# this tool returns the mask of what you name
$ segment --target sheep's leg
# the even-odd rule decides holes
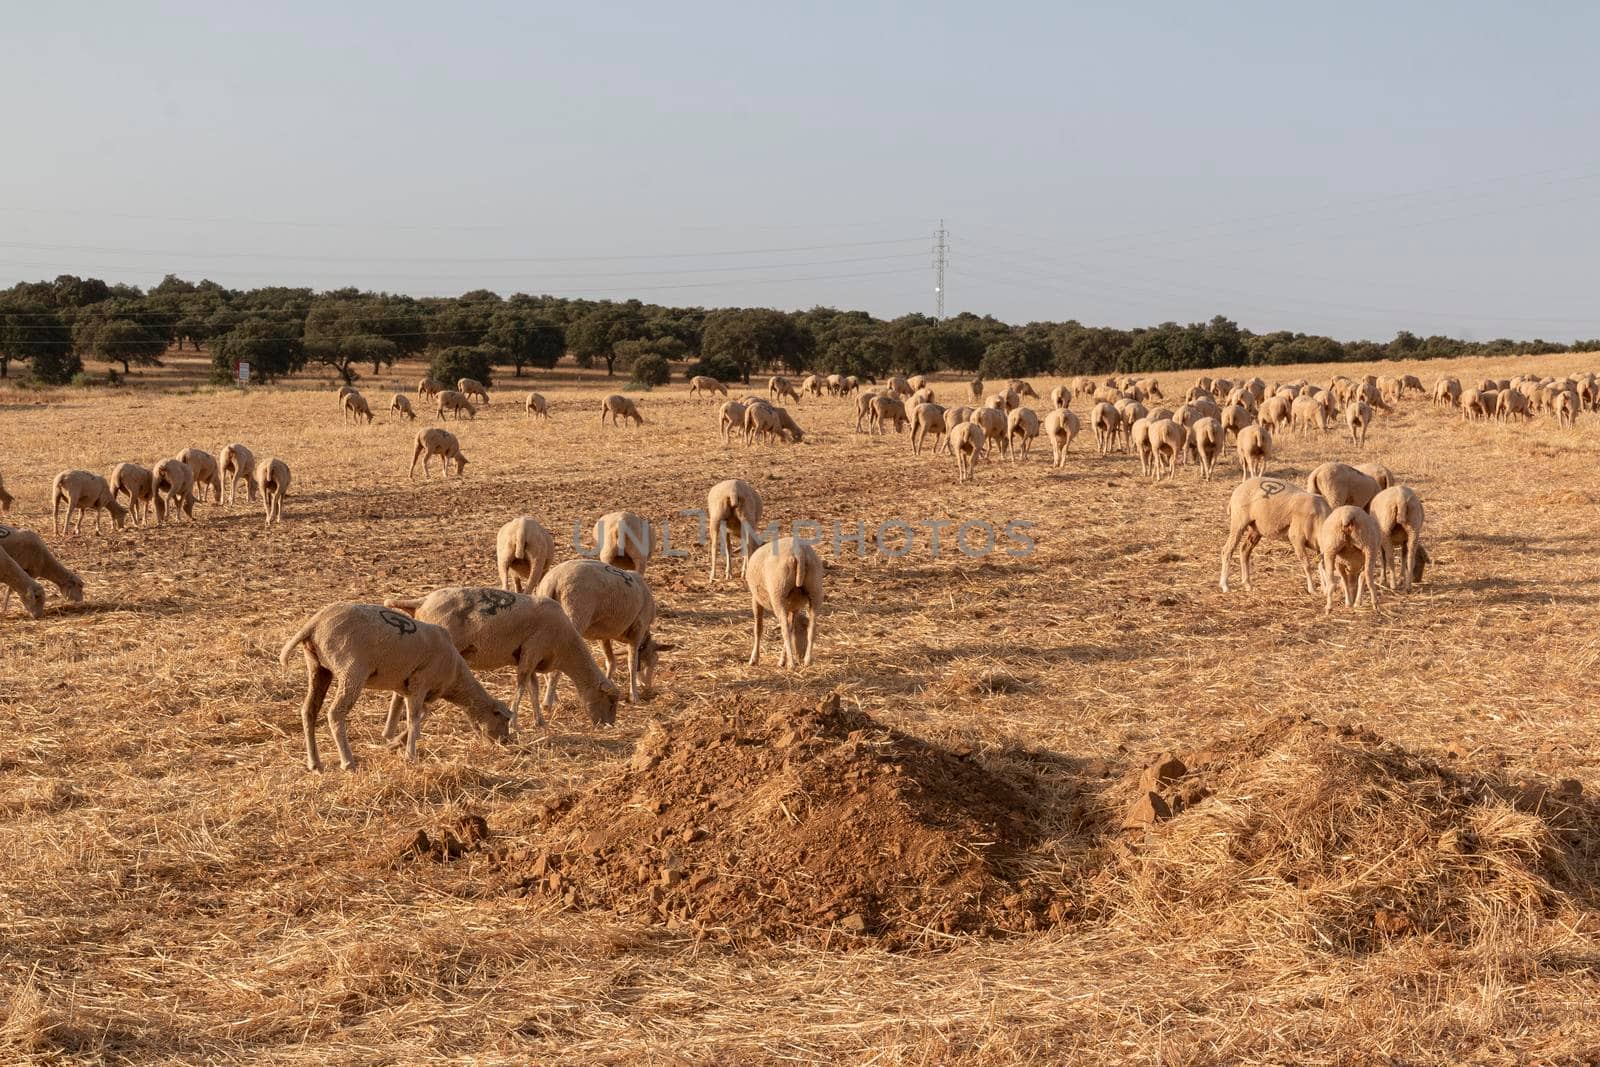
[[[719,545],[724,544],[725,528],[724,521],[719,517],[713,518],[710,542],[710,570],[708,576],[708,582],[714,582],[716,578],[716,569]]]
[[[808,666],[813,663],[813,652],[819,613],[813,603],[808,609],[808,623],[806,631],[806,638],[803,663]]]
[[[1310,555],[1308,546],[1294,539],[1292,546],[1297,560],[1301,566],[1305,577],[1307,592],[1314,594],[1315,590],[1313,586]]]
[[[1221,590],[1225,592],[1229,591],[1229,581],[1230,559],[1239,543],[1247,524],[1231,524],[1228,536],[1221,551],[1219,585]]]
[[[752,594],[751,606],[753,622],[753,639],[751,656],[748,661],[748,665],[753,666],[757,665],[759,661],[759,655],[763,626],[763,615],[758,596]]]
[[[1247,591],[1251,590],[1250,564],[1253,553],[1260,541],[1260,533],[1253,528],[1247,527],[1239,552],[1240,567],[1242,584]]]
[[[780,659],[779,666],[794,669],[797,665],[797,657],[795,653],[795,638],[793,620],[793,610],[785,603],[786,597],[774,596],[772,600],[777,606],[773,612],[780,634]]]
[[[1418,539],[1415,529],[1407,528],[1407,534],[1404,559],[1405,568],[1402,580],[1406,591],[1411,591],[1416,563],[1418,548]]]
[[[427,711],[426,702],[420,693],[406,692],[405,699],[407,709],[408,727],[405,749],[405,759],[409,762],[415,762],[417,758],[417,745],[420,738],[422,723]]]
[[[403,743],[403,737],[399,732],[400,719],[403,701],[403,696],[399,693],[392,694],[381,736],[386,741],[390,743],[390,747],[397,748]]]
[[[548,676],[545,689],[543,705],[545,710],[553,710],[555,705],[557,684],[560,672],[551,671]]]
[[[306,759],[308,770],[321,771],[321,762],[318,755],[315,737],[316,716],[322,707],[332,680],[332,673],[322,666],[308,651],[306,657],[308,673],[307,691],[302,708],[302,718],[303,734],[306,747]]]
[[[631,703],[638,703],[640,699],[639,681],[640,677],[640,642],[631,640],[628,647],[629,687],[629,698]],[[610,652],[608,643],[607,651]]]
[[[356,760],[348,742],[347,729],[348,716],[364,690],[362,683],[356,681],[357,674],[353,673],[340,681],[334,702],[327,708],[326,717],[338,751],[342,768],[347,771],[355,770]]]
[[[610,639],[602,639],[602,647],[607,667],[607,678],[614,678],[617,667],[617,660],[612,643]]]

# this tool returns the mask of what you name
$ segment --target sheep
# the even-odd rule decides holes
[[[1314,397],[1303,395],[1294,400],[1291,406],[1291,420],[1293,428],[1302,435],[1308,433],[1313,429],[1326,431],[1326,413],[1321,403]]]
[[[127,510],[136,525],[142,527],[154,506],[154,475],[149,469],[130,462],[122,462],[112,469],[108,479],[114,497],[126,494],[128,498]]]
[[[1154,463],[1154,454],[1149,435],[1151,421],[1149,417],[1144,417],[1137,420],[1129,429],[1129,439],[1130,447],[1139,460],[1142,476],[1150,476]],[[1157,421],[1171,421],[1169,418]]]
[[[1460,394],[1459,405],[1464,421],[1475,421],[1480,418],[1487,418],[1495,409],[1487,403],[1484,392],[1476,388],[1468,388]]]
[[[1402,397],[1406,395],[1407,390],[1414,390],[1417,395],[1427,395],[1420,378],[1411,373],[1400,376],[1397,396]]]
[[[1229,393],[1223,406],[1223,410],[1231,406],[1238,406],[1243,408],[1253,416],[1259,405],[1259,401],[1254,392],[1245,386],[1239,386]]]
[[[719,410],[719,432],[724,443],[730,443],[732,432],[737,431],[742,434],[745,414],[747,409],[745,405],[739,402],[730,400],[722,404]]]
[[[1325,615],[1332,611],[1335,578],[1342,587],[1346,606],[1359,606],[1361,587],[1365,584],[1374,613],[1378,610],[1375,576],[1375,566],[1381,554],[1382,538],[1373,517],[1360,507],[1345,504],[1335,508],[1321,521],[1317,536],[1321,562],[1320,576],[1325,594]],[[1352,574],[1356,577],[1353,601],[1351,583]]]
[[[194,519],[193,473],[187,464],[175,457],[159,461],[153,471],[153,491],[156,516],[158,525],[165,521],[168,510],[176,508],[178,514],[186,515],[192,523]]]
[[[801,399],[801,395],[787,378],[783,376],[773,376],[769,378],[767,389],[768,396],[771,400],[776,401],[786,398],[791,398],[798,403]]]
[[[812,663],[818,620],[823,603],[823,562],[809,543],[794,537],[783,537],[758,547],[746,563],[745,574],[751,597],[753,628],[752,650],[748,665],[758,665],[764,613],[769,610],[776,618],[782,645],[779,666],[791,668]]]
[[[53,514],[53,532],[64,535],[72,521],[74,509],[79,513],[73,533],[81,533],[84,510],[93,509],[96,513],[95,530],[99,533],[102,511],[111,512],[114,530],[121,530],[128,511],[117,502],[106,479],[83,470],[72,470],[59,473],[53,481],[51,495]],[[67,504],[64,520],[60,510],[62,503]]]
[[[931,434],[933,439],[933,451],[936,456],[946,438],[948,431],[945,408],[929,401],[915,405],[910,414],[911,428],[911,444],[914,455],[920,455],[923,445]]]
[[[1074,392],[1068,385],[1059,385],[1051,390],[1049,397],[1052,408],[1059,409],[1068,409]]]
[[[1040,434],[1040,421],[1035,412],[1028,408],[1024,407],[1013,410],[1008,418],[1008,453],[1014,462],[1019,454],[1024,460],[1028,456],[1032,441]],[[1017,443],[1020,437],[1020,449]]]
[[[1007,414],[1021,405],[1021,396],[1016,390],[1009,388],[1004,391],[991,396],[985,401],[986,405]]]
[[[925,385],[915,390],[915,391],[907,402],[910,408],[914,408],[918,404],[935,402],[935,393],[931,386]]]
[[[609,416],[611,426],[616,426],[619,419],[626,423],[630,419],[636,427],[644,424],[645,422],[634,401],[620,394],[611,394],[603,399],[600,410],[600,421],[604,424]]]
[[[282,505],[291,483],[291,472],[286,462],[276,457],[269,456],[263,458],[255,467],[254,478],[256,489],[262,499],[265,515],[265,525],[282,522]]]
[[[374,414],[363,395],[352,389],[342,398],[342,410],[345,420],[359,423],[364,419],[368,425],[374,420]]]
[[[763,437],[770,441],[779,441],[786,438],[795,443],[803,440],[803,432],[786,410],[763,401],[745,407],[743,435],[746,443],[753,444],[759,438]]]
[[[985,385],[984,381],[981,377],[977,377],[969,383],[969,390],[974,403],[981,402],[985,391]]]
[[[1575,421],[1581,405],[1578,392],[1568,390],[1558,393],[1552,406],[1553,413],[1557,420],[1559,426],[1568,427],[1575,425]]]
[[[904,404],[900,398],[887,395],[879,395],[870,400],[870,432],[880,434],[885,433],[884,424],[892,421],[896,433],[903,432],[909,420]]]
[[[843,390],[846,395],[858,393],[861,387],[861,379],[855,375],[847,375],[843,381]],[[875,384],[875,379],[871,379],[872,383]]]
[[[436,396],[437,403],[436,412],[438,418],[445,420],[452,411],[458,420],[464,417],[475,419],[476,415],[476,407],[464,394],[456,390],[442,389]]]
[[[1268,399],[1260,406],[1257,417],[1258,423],[1277,433],[1283,433],[1292,427],[1292,399],[1284,396],[1280,393]]]
[[[227,495],[227,501],[230,505],[235,502],[237,485],[241,480],[246,484],[248,500],[254,501],[256,497],[256,489],[253,475],[256,461],[251,450],[242,444],[232,443],[222,448],[220,468]]]
[[[48,581],[55,585],[62,597],[71,602],[82,602],[84,595],[84,584],[81,577],[61,563],[37,534],[31,531],[0,525],[0,555],[5,555],[31,579]],[[4,615],[15,587],[7,582],[3,594],[0,598],[0,616]],[[39,618],[24,596],[24,606],[34,618]]]
[[[1435,384],[1432,394],[1432,402],[1435,407],[1454,407],[1459,406],[1462,398],[1462,388],[1460,383],[1456,378],[1446,377],[1438,380]]]
[[[1364,446],[1368,428],[1373,416],[1373,411],[1369,404],[1362,400],[1357,399],[1350,402],[1345,411],[1345,419],[1352,442],[1359,447]]]
[[[550,598],[485,587],[444,587],[418,599],[385,599],[385,606],[423,622],[444,628],[469,667],[480,672],[515,666],[518,680],[509,713],[509,732],[517,731],[517,713],[525,692],[533,703],[536,727],[545,725],[539,690],[539,673],[565,674],[578,689],[593,725],[615,724],[618,689],[599,668],[584,641],[559,603]],[[392,698],[383,736],[392,736],[398,724],[402,701],[398,694]]]
[[[535,518],[522,516],[508,521],[496,533],[496,557],[501,589],[525,594],[535,588],[552,562],[554,554],[554,537]]]
[[[440,457],[444,477],[449,478],[451,465],[454,461],[456,477],[462,476],[467,460],[462,453],[456,435],[439,428],[429,428],[417,433],[409,474],[413,478],[417,460],[421,458],[426,478],[431,478],[430,459],[434,456]]]
[[[820,397],[824,391],[821,377],[814,373],[805,375],[800,387],[802,393],[808,393],[814,397]]]
[[[1003,455],[1009,453],[1009,432],[1008,417],[1002,411],[989,407],[974,409],[968,420],[982,429],[985,436],[985,457],[991,456],[993,448],[998,445]]]
[[[1338,462],[1327,462],[1314,469],[1306,479],[1306,491],[1321,495],[1333,508],[1349,505],[1365,508],[1378,492],[1390,486],[1393,481],[1392,474],[1380,465],[1372,464],[1354,467]]]
[[[1514,389],[1506,389],[1498,393],[1495,416],[1498,421],[1509,421],[1513,415],[1519,415],[1525,418],[1529,417],[1528,402],[1526,395]]]
[[[945,422],[948,429],[970,421],[972,413],[975,409],[969,406],[959,406],[945,411]],[[948,451],[948,440],[945,447]]]
[[[1123,426],[1120,415],[1111,403],[1100,401],[1091,409],[1091,424],[1095,432],[1097,446],[1101,455],[1105,455],[1115,447]]]
[[[2,477],[0,477],[0,514],[9,514],[15,498],[10,493],[6,491]]]
[[[1223,427],[1225,432],[1237,440],[1239,433],[1246,427],[1254,424],[1255,416],[1247,406],[1236,404],[1230,404],[1222,410],[1218,420]]]
[[[529,392],[524,405],[525,409],[530,416],[545,420],[550,418],[546,399],[539,392]]]
[[[908,397],[916,390],[905,377],[897,376],[890,376],[887,385],[887,392],[898,397]]]
[[[1264,425],[1250,425],[1240,430],[1236,437],[1236,448],[1244,478],[1265,476],[1267,459],[1271,457],[1272,445],[1271,431]]]
[[[342,412],[346,410],[345,399],[350,395],[356,392],[355,388],[351,385],[347,383],[340,385],[336,393],[337,402]]]
[[[629,511],[615,511],[602,516],[596,523],[594,529],[597,557],[602,562],[624,570],[635,571],[642,575],[653,550],[652,530],[646,520]]]
[[[1028,382],[1022,379],[1011,379],[1008,384],[1011,391],[1016,393],[1021,398],[1025,398],[1040,399],[1039,395]]]
[[[958,483],[970,481],[974,477],[976,460],[984,453],[985,433],[982,427],[970,421],[954,424],[948,433],[948,445],[958,464]]]
[[[456,384],[456,391],[470,398],[475,397],[480,398],[485,406],[490,406],[490,398],[486,388],[482,383],[470,378],[460,378]]]
[[[207,452],[197,448],[189,447],[180,452],[176,458],[189,466],[193,479],[196,499],[203,501],[207,499],[206,489],[210,489],[210,498],[217,503],[222,503],[222,480],[217,460]]]
[[[731,577],[732,541],[734,537],[734,524],[737,520],[740,542],[747,562],[751,548],[751,538],[762,516],[764,505],[760,494],[744,480],[728,479],[715,484],[708,493],[706,506],[707,524],[710,537],[710,570],[707,581],[715,581],[718,551],[720,545],[724,561],[724,577]]]
[[[416,395],[419,400],[425,397],[432,398],[445,389],[445,386],[425,375],[419,382],[416,391]]]
[[[1424,509],[1419,495],[1410,486],[1396,485],[1383,490],[1374,497],[1367,509],[1377,526],[1381,539],[1381,571],[1383,580],[1393,592],[1397,587],[1397,578],[1401,588],[1409,591],[1414,580],[1420,580],[1428,556],[1419,542],[1424,523]],[[1394,567],[1394,549],[1400,548],[1401,559],[1398,567]]]
[[[912,391],[913,395],[917,392],[925,388],[929,388],[930,384],[927,376],[923,374],[910,375],[906,380]]]
[[[829,394],[833,396],[843,396],[845,391],[844,379],[842,375],[836,373],[832,373],[823,378],[823,383],[824,387]]]
[[[11,593],[16,592],[24,609],[31,618],[38,619],[44,615],[44,588],[26,573],[20,565],[14,561],[4,549],[0,546],[0,583],[6,590],[3,601],[0,601],[0,616],[8,607]]]
[[[409,398],[405,394],[397,392],[393,394],[389,410],[397,413],[402,420],[414,421],[417,416]]]
[[[331,687],[336,692],[326,717],[344,770],[353,770],[357,763],[347,741],[347,717],[363,691],[370,689],[400,694],[405,701],[408,720],[404,746],[406,759],[414,762],[422,723],[429,704],[440,698],[463,708],[474,727],[493,740],[504,742],[509,733],[511,709],[485,691],[455,647],[447,630],[378,605],[343,602],[329,605],[312,616],[285,644],[278,659],[285,668],[297,648],[303,652],[307,670],[307,691],[301,712],[308,770],[321,770],[314,732],[316,719]]]
[[[1250,590],[1250,556],[1263,538],[1287,538],[1304,573],[1307,592],[1314,592],[1310,563],[1317,546],[1318,528],[1331,509],[1323,498],[1277,478],[1251,477],[1240,483],[1231,494],[1229,504],[1229,533],[1222,548],[1220,586],[1222,591],[1229,592],[1230,560],[1237,550],[1244,589]]]
[[[702,397],[713,398],[719,394],[725,398],[728,394],[727,386],[715,377],[703,375],[697,375],[690,378],[689,387],[689,395],[693,397]]]
[[[676,646],[656,642],[651,631],[656,617],[656,603],[643,577],[596,560],[570,560],[551,569],[538,586],[538,595],[557,600],[583,638],[600,640],[605,654],[608,678],[615,672],[617,660],[611,642],[626,641],[629,667],[629,701],[638,703],[642,691],[650,688],[660,652],[669,651]],[[545,703],[548,708],[554,705],[557,678],[552,674],[547,683]]]
[[[1190,429],[1190,439],[1196,451],[1203,478],[1209,481],[1226,443],[1226,433],[1221,422],[1217,418],[1205,417],[1196,421]]]
[[[1164,419],[1148,424],[1147,431],[1153,464],[1153,480],[1160,481],[1164,458],[1168,477],[1174,477],[1177,459],[1184,451],[1188,438],[1188,431],[1184,426],[1171,419]]]
[[[1149,412],[1143,404],[1131,399],[1126,399],[1114,405],[1119,410],[1123,423],[1123,429],[1124,435],[1138,419],[1148,416]]]
[[[1064,407],[1056,407],[1045,417],[1043,432],[1051,442],[1053,455],[1052,460],[1054,468],[1063,468],[1070,445],[1080,429],[1080,421],[1076,415]]]

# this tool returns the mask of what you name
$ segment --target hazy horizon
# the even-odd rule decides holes
[[[1320,15],[1255,3],[1210,12],[1168,2],[1139,10],[1026,3],[1003,9],[816,5],[801,18],[734,5],[616,6],[603,12],[491,4],[453,11],[394,4],[361,16],[305,5],[237,11],[179,3],[157,18],[117,7],[12,13],[0,54],[0,84],[14,103],[0,188],[0,287],[68,272],[150,287],[168,272],[240,288],[276,284],[450,295],[477,288],[692,305],[840,306],[888,317],[933,309],[932,232],[944,218],[950,239],[947,311],[1128,326],[1229,316],[1249,328],[1384,339],[1401,329],[1476,339],[1597,337],[1600,315],[1590,310],[1587,245],[1600,235],[1600,156],[1584,51],[1600,27],[1600,12],[1570,4],[1515,11],[1488,4],[1350,5]]]

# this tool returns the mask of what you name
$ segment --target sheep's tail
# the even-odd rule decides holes
[[[805,569],[805,558],[803,552],[799,550],[800,546],[796,545],[797,549],[794,554],[796,572],[795,577],[796,587],[803,590],[806,586]]]
[[[307,621],[295,635],[285,644],[280,653],[279,660],[282,667],[288,667],[292,654],[309,639],[315,623],[315,617]]]
[[[386,598],[383,603],[386,608],[401,611],[410,616],[415,616],[423,602],[423,598],[410,599],[394,598]]]

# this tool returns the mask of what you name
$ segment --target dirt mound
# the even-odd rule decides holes
[[[1024,878],[1025,851],[1034,837],[1035,804],[1019,783],[987,770],[968,752],[947,749],[886,727],[830,698],[817,707],[760,705],[738,701],[648,728],[627,767],[577,797],[563,797],[545,806],[543,848],[521,883],[526,890],[559,896],[571,906],[610,908],[622,914],[739,937],[870,936],[896,948],[916,944],[936,933],[995,933],[1036,929],[1045,920],[1050,898]]]
[[[1394,937],[1419,934],[1465,943],[1561,914],[1591,912],[1600,902],[1600,810],[1576,781],[1515,780],[1498,773],[1470,773],[1397,746],[1370,732],[1303,717],[1278,718],[1255,731],[1203,750],[1167,754],[1125,775],[1105,793],[1107,829],[1121,830],[1129,844],[1099,876],[1094,892],[1104,912],[1124,922],[1156,928],[1203,921],[1216,933],[1258,938],[1270,927],[1321,948],[1364,952]]]

